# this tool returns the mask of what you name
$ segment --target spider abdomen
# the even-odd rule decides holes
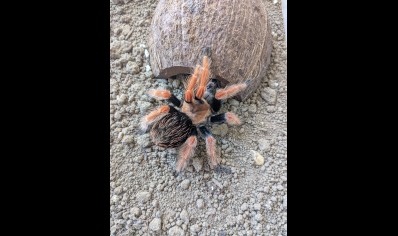
[[[157,145],[161,147],[170,148],[181,146],[196,128],[192,123],[191,119],[183,113],[177,111],[168,114],[163,117],[152,126],[150,133],[152,141]]]

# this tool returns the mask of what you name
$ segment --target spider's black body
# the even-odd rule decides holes
[[[166,115],[154,124],[150,132],[152,140],[155,144],[161,147],[170,148],[178,147],[182,145],[186,140],[196,129],[191,120],[188,116],[172,107],[171,106],[170,113]]]

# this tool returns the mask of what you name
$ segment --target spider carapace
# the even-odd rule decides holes
[[[176,169],[178,173],[185,168],[189,159],[193,156],[197,145],[197,137],[198,135],[205,140],[207,153],[210,167],[213,168],[218,165],[218,159],[216,149],[216,140],[207,127],[210,123],[226,123],[229,125],[238,125],[242,123],[235,114],[228,112],[218,114],[222,104],[222,100],[233,97],[247,87],[246,83],[236,84],[223,88],[219,88],[217,79],[210,79],[210,62],[208,57],[204,55],[202,66],[198,65],[188,80],[185,87],[184,97],[182,102],[168,90],[160,89],[148,91],[148,95],[158,100],[163,100],[168,101],[170,105],[162,105],[151,112],[142,119],[141,128],[146,132],[151,125],[150,135],[153,142],[160,147],[169,148],[179,148],[178,155],[178,160],[176,164]]]

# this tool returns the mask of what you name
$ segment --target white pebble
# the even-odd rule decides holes
[[[256,165],[260,166],[264,164],[264,157],[259,153],[257,151],[251,150],[253,157],[254,160]]]
[[[150,222],[149,227],[152,231],[156,231],[155,232],[160,230],[161,228],[161,219],[157,218],[155,218]]]
[[[149,72],[151,69],[150,65],[146,65],[146,72]]]

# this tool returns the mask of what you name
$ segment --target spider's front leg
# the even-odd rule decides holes
[[[227,123],[229,125],[240,125],[241,123],[240,119],[233,113],[231,112],[225,112],[227,113],[223,113],[216,115],[210,117],[210,122],[213,123],[219,124],[223,123]]]
[[[176,171],[179,172],[185,168],[187,164],[189,159],[193,156],[197,145],[197,133],[196,129],[193,129],[191,134],[180,148],[179,151],[179,155],[178,153],[179,158],[176,164]]]
[[[211,168],[213,168],[218,165],[217,155],[216,148],[216,140],[211,133],[205,126],[202,126],[198,128],[204,138],[206,143],[206,149],[209,159],[209,164]]]
[[[225,88],[217,90],[217,91],[215,94],[215,98],[219,100],[224,100],[232,97],[239,93],[247,88],[247,84],[245,83],[242,83],[238,84],[234,84]]]
[[[181,101],[173,94],[168,90],[162,89],[152,89],[147,92],[147,94],[150,96],[158,100],[165,100],[173,104],[174,106],[179,107],[180,107],[181,103]]]

